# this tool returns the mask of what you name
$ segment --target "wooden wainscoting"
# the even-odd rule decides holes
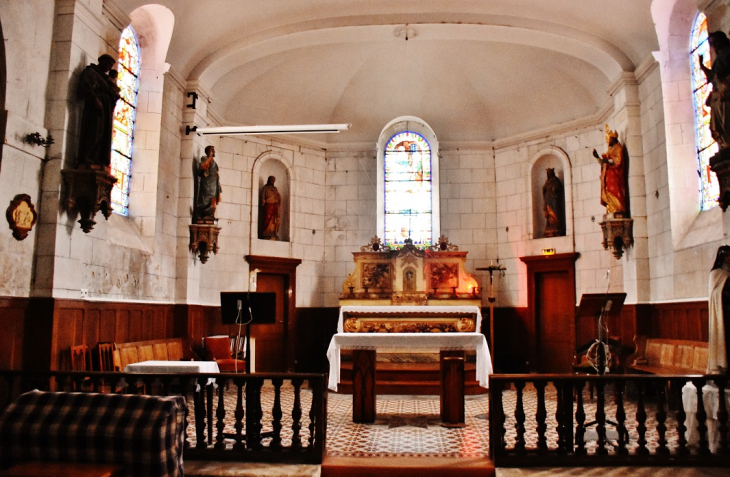
[[[22,367],[22,359],[23,351],[22,347],[24,331],[24,318],[29,299],[16,297],[4,297],[0,299],[0,369],[5,370],[20,370]]]

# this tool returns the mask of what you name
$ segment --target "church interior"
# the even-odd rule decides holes
[[[325,423],[313,417],[308,432],[327,432],[327,444],[348,454],[333,409],[375,424],[375,388],[379,409],[412,409],[394,395],[441,396],[441,418],[446,422],[445,397],[457,388],[455,426],[465,425],[486,436],[495,413],[484,401],[501,386],[520,410],[523,383],[536,399],[532,413],[543,411],[539,376],[617,373],[698,377],[727,369],[727,359],[711,370],[716,335],[728,336],[707,301],[718,286],[710,273],[729,232],[730,168],[721,131],[721,48],[708,42],[708,32],[730,31],[730,0],[626,0],[573,2],[569,0],[247,0],[25,0],[0,0],[0,196],[8,226],[0,236],[0,372],[45,373],[76,371],[80,353],[114,352],[113,372],[149,359],[131,344],[144,342],[172,360],[207,361],[213,354],[214,338],[226,334],[215,372],[307,374],[305,415],[315,416],[322,398]],[[727,406],[719,398],[718,448],[701,437],[717,428],[700,426],[700,448],[727,460]],[[524,443],[518,410],[505,445]],[[456,353],[439,339],[450,333],[469,335]],[[498,464],[494,433],[490,445],[475,453]],[[321,475],[368,475],[339,464]],[[427,450],[391,451],[430,462]],[[212,449],[211,406],[206,434],[196,434],[198,447],[206,436]],[[556,384],[553,407],[560,413],[563,393]],[[424,405],[439,415],[438,397]],[[413,337],[392,345],[392,333]],[[502,376],[532,376],[519,384]],[[279,402],[279,387],[264,399]],[[683,450],[681,421],[675,436]],[[431,416],[417,421],[438,428]]]

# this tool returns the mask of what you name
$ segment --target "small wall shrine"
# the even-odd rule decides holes
[[[457,246],[449,243],[447,238],[442,236],[437,244],[425,249],[418,249],[408,239],[402,249],[393,249],[382,244],[380,238],[374,236],[369,244],[362,246],[360,252],[353,252],[355,269],[345,280],[340,298],[340,305],[469,305],[482,306],[477,281],[465,270],[466,251],[459,251]]]

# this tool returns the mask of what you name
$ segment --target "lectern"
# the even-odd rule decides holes
[[[609,344],[608,337],[604,334],[603,329],[607,330],[607,325],[609,318],[619,316],[627,293],[604,293],[600,294],[582,294],[576,319],[576,338],[581,340],[581,324],[587,322],[591,322],[591,331],[590,335],[593,339],[584,344],[577,347],[576,351],[580,352],[587,350],[595,344],[598,344],[597,354],[596,371],[600,374],[604,374],[606,366],[606,361],[605,346]]]

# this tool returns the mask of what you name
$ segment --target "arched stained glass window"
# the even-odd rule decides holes
[[[719,186],[715,174],[710,170],[709,163],[710,158],[718,151],[718,147],[711,134],[710,127],[710,107],[706,105],[707,99],[712,89],[700,67],[699,55],[703,55],[706,66],[710,66],[710,59],[706,16],[700,12],[694,22],[691,35],[690,56],[692,79],[693,99],[695,118],[695,132],[698,155],[699,177],[700,182],[701,202],[700,206],[701,210],[707,210],[716,206],[719,194]]]
[[[396,133],[387,143],[384,152],[384,233],[385,243],[395,248],[401,248],[405,243],[406,239],[410,238],[415,246],[424,247],[432,244],[433,205],[432,169],[431,150],[426,139],[418,133],[407,131]]]
[[[118,179],[112,190],[112,208],[116,213],[127,216],[129,212],[129,184],[131,172],[132,153],[140,69],[140,48],[133,28],[129,26],[123,30],[120,41],[117,84],[120,90],[121,99],[117,102],[114,114],[111,161],[112,174]]]

